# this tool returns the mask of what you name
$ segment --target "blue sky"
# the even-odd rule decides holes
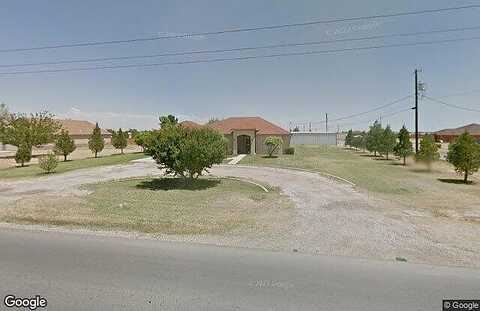
[[[211,117],[246,116],[258,115],[287,127],[292,123],[322,121],[327,111],[331,119],[367,110],[413,93],[413,69],[422,68],[421,78],[427,85],[427,95],[437,97],[480,89],[480,40],[437,45],[339,53],[328,55],[299,56],[274,59],[261,59],[239,62],[196,64],[149,68],[0,76],[0,101],[5,102],[14,112],[32,112],[46,109],[60,116],[100,122],[103,127],[125,127],[148,128],[156,126],[158,115],[173,113],[181,118],[204,121]],[[472,1],[427,0],[423,1],[272,1],[89,1],[18,1],[0,2],[0,29],[1,49],[89,41],[96,41],[178,34],[346,17],[370,15],[476,4]],[[1,53],[0,65],[30,62],[137,55],[194,50],[230,48],[271,44],[335,39],[474,26],[480,26],[480,8],[444,13],[302,27],[289,29],[115,45],[25,52]],[[320,46],[231,53],[106,62],[113,65],[200,59],[369,46],[374,45],[480,36],[480,30],[455,33],[329,44]],[[421,130],[433,130],[476,122],[480,124],[480,113],[456,110],[423,100],[421,104]],[[445,98],[447,102],[480,110],[479,92]],[[396,129],[403,124],[413,128],[413,112],[405,112],[382,120]],[[368,120],[378,118],[381,113],[376,112],[343,122],[363,123],[351,126],[359,129],[368,127]],[[1,72],[35,69],[81,67],[87,64],[17,68],[0,68]],[[414,103],[411,99],[383,110],[383,114],[409,107]],[[351,127],[340,123],[342,129]],[[331,129],[338,125],[331,121]],[[324,129],[323,124],[312,125]]]

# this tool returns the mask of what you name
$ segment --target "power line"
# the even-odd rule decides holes
[[[398,103],[412,97],[412,95],[407,95],[409,96],[406,96],[378,107],[362,112],[343,117],[337,118],[329,121],[334,122],[350,119],[359,116],[363,115],[383,109]],[[327,121],[325,120],[321,121],[313,122],[295,122],[294,124],[298,126],[299,125],[305,125],[309,123],[316,125],[321,124],[323,124]],[[382,116],[388,117],[391,114],[386,114]],[[341,125],[345,125],[345,123],[340,123]],[[354,123],[346,123],[349,124],[356,124]],[[405,110],[409,110],[412,108],[409,108]],[[399,112],[395,112],[393,114],[397,113]],[[402,112],[404,111],[403,109]]]
[[[383,109],[403,101],[407,99],[412,97],[412,95],[408,95],[408,96],[403,97],[392,102],[386,104],[367,111],[362,112],[339,118],[331,120],[333,122],[340,121],[352,118],[363,115]]]
[[[367,121],[352,122],[348,123],[339,123],[339,125],[343,127],[344,126],[356,125],[370,123],[371,123],[378,120],[376,119],[371,119]],[[407,111],[411,111],[411,108],[407,108],[397,111],[387,114],[380,115],[384,118],[387,118]]]
[[[480,110],[471,108],[464,107],[448,103],[444,101],[429,97],[430,96],[424,96],[424,98],[434,102],[439,103],[448,107],[462,110],[466,111],[475,112],[480,112]]]
[[[404,47],[411,46],[428,45],[445,43],[465,41],[480,40],[480,37],[472,37],[468,38],[451,39],[432,41],[425,41],[408,43],[372,46],[326,50],[317,50],[301,52],[282,53],[262,55],[227,58],[206,59],[202,60],[181,61],[158,63],[134,64],[121,65],[101,66],[55,69],[36,70],[26,71],[0,72],[2,76],[13,75],[29,74],[48,73],[69,72],[80,71],[101,70],[127,68],[138,68],[153,67],[173,65],[182,65],[204,63],[209,63],[235,61],[243,61],[255,59],[260,59],[275,58],[293,56],[302,56],[322,54],[329,54],[341,52],[368,50],[387,48]]]
[[[53,49],[79,47],[105,45],[140,42],[149,41],[169,39],[178,39],[195,37],[219,35],[231,33],[252,32],[257,31],[272,30],[296,27],[301,27],[342,22],[347,22],[363,20],[379,19],[404,16],[428,14],[479,8],[480,5],[469,5],[465,6],[462,6],[424,10],[400,12],[396,13],[374,15],[366,16],[320,20],[295,23],[273,25],[253,27],[228,29],[206,32],[196,32],[177,35],[159,36],[125,39],[121,40],[99,41],[95,41],[54,45],[50,45],[22,48],[1,49],[0,52],[15,52]]]
[[[35,66],[44,65],[53,65],[77,63],[123,60],[134,59],[155,58],[159,57],[180,56],[202,54],[209,54],[230,52],[245,51],[264,49],[269,49],[291,47],[307,46],[334,43],[371,40],[380,39],[399,37],[405,37],[423,35],[455,32],[480,29],[480,26],[473,26],[471,27],[467,27],[444,29],[428,31],[393,34],[370,36],[355,38],[328,40],[303,42],[297,43],[287,43],[270,45],[266,45],[250,47],[244,47],[225,49],[204,50],[176,52],[145,55],[138,55],[114,57],[93,58],[74,60],[65,60],[49,62],[24,63],[18,64],[0,64],[0,67],[6,68],[15,67]]]

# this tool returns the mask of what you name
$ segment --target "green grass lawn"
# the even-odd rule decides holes
[[[90,158],[77,160],[73,160],[65,162],[60,162],[55,172],[57,174],[79,169],[101,166],[122,164],[130,162],[130,161],[146,157],[143,153],[128,153],[130,154],[119,155],[121,154],[115,155],[105,156],[97,158]],[[44,175],[44,171],[37,164],[33,164],[25,167],[15,167],[3,169],[0,169],[0,179],[9,179],[33,177]]]
[[[185,185],[184,181],[176,178],[143,178],[90,184],[82,188],[92,192],[84,197],[68,198],[68,204],[65,204],[66,198],[42,196],[21,200],[11,207],[0,209],[0,221],[20,223],[56,225],[74,227],[86,227],[95,229],[110,230],[133,231],[149,233],[180,234],[219,234],[238,229],[248,230],[255,226],[267,227],[273,222],[289,221],[292,204],[287,198],[279,194],[278,190],[272,189],[267,193],[257,186],[243,181],[224,179],[212,179],[202,178]]]
[[[385,160],[380,158],[374,158],[367,154],[344,149],[340,147],[326,146],[295,146],[295,155],[282,155],[276,158],[267,158],[261,155],[247,156],[239,163],[246,165],[256,165],[299,168],[328,173],[350,180],[366,192],[407,204],[413,204],[419,207],[428,206],[438,207],[472,204],[476,202],[480,205],[480,186],[478,182],[473,185],[467,185],[443,182],[439,179],[449,180],[462,177],[455,175],[453,169],[448,163],[441,161],[435,165],[433,172],[426,172],[420,167],[414,165],[403,167],[400,161]]]

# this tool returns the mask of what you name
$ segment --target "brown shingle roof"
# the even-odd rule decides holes
[[[56,121],[60,123],[63,129],[68,131],[70,135],[74,136],[77,135],[91,135],[94,128],[95,128],[95,124],[88,121],[81,120],[63,119],[56,119]],[[108,135],[110,134],[107,130],[101,129],[102,136],[103,135]]]
[[[476,124],[475,123],[452,129],[446,129],[435,132],[435,134],[440,135],[460,135],[466,131],[472,135],[480,135],[480,124]]]
[[[233,117],[225,119],[213,123],[208,126],[218,130],[224,134],[228,134],[232,132],[232,130],[257,130],[259,135],[288,135],[289,132],[274,124],[263,119],[259,117]]]
[[[179,123],[181,124],[180,125],[185,128],[199,128],[203,126],[199,124],[192,121],[183,121]]]

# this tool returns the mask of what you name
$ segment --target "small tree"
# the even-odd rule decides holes
[[[394,150],[395,155],[396,155],[403,158],[403,164],[405,167],[406,163],[406,158],[413,153],[413,147],[412,143],[410,139],[410,134],[408,130],[407,130],[405,126],[403,126],[398,135],[398,142],[395,147]]]
[[[54,171],[58,165],[58,161],[55,155],[51,153],[48,154],[43,156],[39,158],[39,164],[40,168],[44,170],[47,174],[54,172]]]
[[[378,148],[380,153],[385,155],[387,160],[389,159],[389,154],[393,152],[396,144],[396,136],[392,130],[391,129],[389,125],[387,125],[387,126],[383,131],[380,137],[379,147]]]
[[[352,142],[353,144],[353,131],[354,130],[350,129],[347,134],[345,138],[345,146],[353,147],[351,146],[353,146]]]
[[[273,153],[274,153],[282,146],[283,142],[283,141],[280,137],[276,136],[270,136],[266,138],[264,144],[265,144],[267,148],[267,152],[269,157],[272,157]]]
[[[426,163],[428,170],[431,170],[431,167],[432,163],[440,158],[439,151],[438,153],[439,147],[435,142],[433,135],[425,135],[422,139],[420,143],[420,147],[417,155],[416,156],[416,160],[422,162]]]
[[[55,142],[55,146],[54,150],[55,154],[64,156],[64,162],[67,161],[67,156],[77,149],[74,141],[69,134],[69,132],[65,130],[62,130],[60,134],[57,138]]]
[[[370,126],[370,129],[365,138],[365,145],[367,150],[374,153],[375,156],[377,156],[381,143],[383,131],[381,124],[377,121],[376,120],[372,126]]]
[[[15,159],[16,163],[20,163],[22,168],[23,167],[25,166],[25,162],[29,162],[31,160],[32,154],[32,149],[30,146],[26,145],[19,145],[15,155]]]
[[[213,165],[221,163],[226,155],[226,141],[222,134],[212,129],[206,128],[201,128],[187,129],[180,126],[164,126],[159,130],[151,132],[151,136],[146,143],[146,153],[152,156],[159,165],[159,168],[165,170],[165,174],[172,174],[186,178],[196,178]]]
[[[468,176],[479,170],[480,166],[480,146],[475,140],[469,133],[465,132],[458,137],[454,142],[449,145],[449,149],[447,157],[447,161],[451,163],[459,174],[463,174],[464,178],[464,183],[468,183]]]
[[[121,154],[124,154],[123,150],[127,147],[128,141],[128,133],[123,132],[121,128],[116,132],[114,131],[112,134],[112,144],[116,149],[120,149],[121,150]]]
[[[96,159],[98,154],[98,153],[102,151],[104,148],[105,143],[101,133],[101,131],[98,125],[98,123],[96,123],[96,125],[94,129],[93,130],[92,134],[89,138],[88,145],[90,150],[94,153],[95,157]]]

